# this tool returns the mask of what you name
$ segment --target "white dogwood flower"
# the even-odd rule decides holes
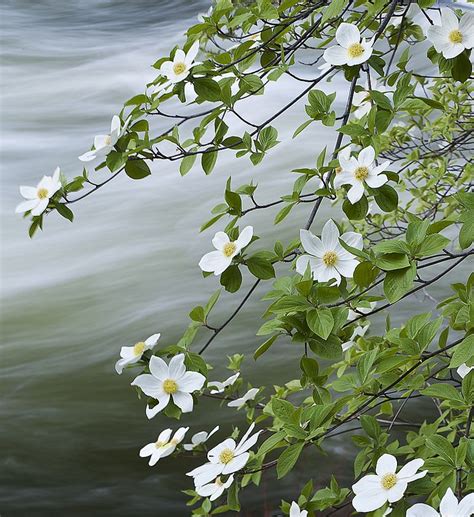
[[[122,127],[120,118],[116,115],[114,115],[111,122],[110,134],[96,135],[94,139],[94,149],[87,152],[80,156],[79,155],[79,160],[84,163],[86,168],[91,169],[99,165],[112,150],[120,138],[124,135],[132,117],[128,117]]]
[[[225,490],[230,487],[234,480],[234,476],[230,475],[226,481],[222,481],[221,477],[219,475],[213,482],[197,487],[196,492],[203,497],[209,497],[210,501],[213,501],[222,495]]]
[[[345,352],[352,348],[352,347],[356,345],[357,338],[359,337],[363,337],[366,333],[370,325],[371,324],[367,324],[365,327],[359,326],[356,327],[353,332],[349,340],[344,343],[340,344],[344,353]]]
[[[293,501],[290,507],[289,517],[307,517],[309,511],[305,510],[301,510],[298,504],[294,501]]]
[[[428,29],[427,34],[428,39],[432,42],[437,52],[441,53],[447,60],[455,57],[462,53],[465,49],[471,49],[474,45],[474,13],[464,13],[460,21],[458,19],[455,13],[450,9],[441,9],[441,25],[433,25]]]
[[[160,337],[159,333],[151,336],[143,342],[137,342],[134,346],[126,347],[127,346],[122,347],[120,353],[121,359],[118,360],[115,365],[115,368],[118,374],[121,374],[125,366],[136,363],[140,360],[144,352],[151,349],[155,346],[157,342]]]
[[[158,404],[152,408],[147,405],[146,412],[146,416],[150,419],[167,406],[171,398],[176,406],[180,408],[183,413],[191,412],[193,408],[193,398],[191,394],[195,391],[201,389],[205,381],[205,377],[198,372],[192,371],[187,371],[184,362],[184,354],[180,354],[173,357],[168,366],[164,360],[156,356],[152,356],[149,363],[150,374],[143,374],[138,376],[131,384],[138,387],[148,396],[157,400]]]
[[[172,430],[168,428],[162,431],[158,437],[157,441],[146,445],[140,450],[139,455],[141,457],[150,457],[149,466],[153,466],[162,458],[170,455],[173,453],[177,446],[183,439],[189,427],[182,427],[177,430],[171,439]]]
[[[408,463],[397,472],[397,460],[393,455],[385,454],[378,459],[376,466],[376,474],[365,476],[351,487],[355,495],[352,503],[353,507],[359,512],[371,512],[381,507],[387,502],[392,503],[400,500],[403,496],[407,488],[408,483],[425,476],[427,471],[417,473],[417,471],[425,462],[421,459],[414,459]]]
[[[217,251],[210,252],[203,256],[199,263],[199,267],[206,272],[213,272],[215,276],[218,276],[230,266],[234,257],[245,247],[250,243],[253,235],[253,226],[247,226],[242,231],[236,241],[231,241],[226,233],[222,232],[217,232],[212,240],[213,245]]]
[[[370,94],[371,91],[386,92],[387,90],[383,85],[379,84],[375,78],[371,76],[370,85],[368,80],[365,82],[364,89],[358,92],[355,92],[353,97],[352,104],[357,107],[354,112],[354,116],[359,119],[368,114],[372,107],[372,104]]]
[[[156,92],[158,92],[166,88],[170,85],[173,85],[182,81],[187,78],[192,68],[200,63],[194,61],[199,50],[199,41],[195,41],[186,54],[181,48],[176,50],[173,60],[170,60],[163,63],[160,68],[160,73],[167,78],[167,81],[157,87]]]
[[[431,506],[421,503],[416,504],[407,510],[406,517],[471,517],[474,513],[474,493],[468,494],[459,503],[451,488],[448,488],[439,505],[439,512],[432,508]]]
[[[390,161],[385,161],[380,165],[376,165],[375,160],[375,152],[374,147],[370,146],[363,149],[359,152],[358,158],[351,157],[347,160],[346,155],[338,156],[342,172],[336,175],[334,179],[334,187],[339,188],[343,185],[352,185],[347,194],[350,202],[353,204],[360,200],[364,194],[364,183],[373,188],[378,188],[385,184],[388,180],[387,176],[383,173],[390,165]]]
[[[462,363],[457,369],[457,372],[460,377],[463,378],[474,368],[474,366],[467,366],[466,363]]]
[[[251,388],[241,397],[231,401],[226,405],[229,407],[236,407],[240,410],[249,400],[254,400],[259,390],[259,388]]]
[[[356,25],[347,23],[341,23],[336,32],[336,39],[339,44],[330,47],[326,49],[323,56],[326,62],[332,65],[347,65],[352,66],[360,64],[368,60],[372,54],[373,49],[371,41],[367,42],[365,38],[361,38],[360,32]]]
[[[252,436],[250,436],[255,426],[253,422],[238,444],[230,437],[209,451],[207,456],[209,461],[203,465],[187,473],[187,475],[194,478],[194,482],[196,487],[202,486],[219,476],[231,474],[240,470],[245,466],[250,456],[248,451],[257,441],[261,431],[259,431]]]
[[[32,216],[38,216],[42,214],[49,204],[49,201],[61,187],[60,176],[60,168],[57,167],[52,176],[44,176],[40,181],[36,187],[24,186],[20,186],[20,193],[26,200],[17,205],[15,212],[18,213],[30,212]]]
[[[330,219],[324,225],[320,239],[307,230],[300,230],[300,237],[301,243],[304,249],[308,254],[303,254],[297,259],[296,266],[297,272],[303,275],[309,263],[313,279],[319,282],[326,282],[331,279],[335,279],[338,286],[341,280],[341,276],[351,278],[356,267],[359,263],[354,256],[343,248],[339,242],[339,237],[347,244],[352,247],[361,250],[363,246],[363,239],[360,234],[353,232],[346,232],[341,236],[335,223]]]
[[[184,449],[188,451],[192,450],[198,446],[206,442],[213,434],[219,430],[219,426],[218,425],[208,433],[206,431],[202,431],[197,433],[192,436],[190,444],[184,444]]]
[[[217,381],[209,381],[208,384],[208,388],[214,388],[210,390],[211,395],[212,394],[217,394],[221,393],[228,387],[234,384],[240,375],[240,372],[237,372],[237,373],[229,377],[225,380],[223,382]]]

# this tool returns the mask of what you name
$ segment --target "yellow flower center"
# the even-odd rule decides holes
[[[387,490],[391,489],[392,488],[396,485],[397,481],[397,477],[396,475],[392,473],[388,473],[383,476],[381,482],[383,488]]]
[[[167,443],[167,442],[158,441],[155,443],[155,447],[158,449],[163,447],[168,444]]]
[[[110,145],[111,143],[111,137],[110,135],[106,135],[105,139],[105,143],[106,145]]]
[[[227,448],[220,453],[219,458],[220,462],[224,464],[228,464],[234,457],[234,452]]]
[[[364,48],[361,43],[354,43],[349,46],[347,50],[349,55],[352,59],[360,57],[364,52]]]
[[[449,35],[449,39],[451,43],[458,44],[463,42],[463,37],[462,33],[458,30],[452,30]]]
[[[135,344],[133,348],[133,352],[135,356],[138,356],[142,354],[146,346],[144,342],[139,342]]]
[[[175,63],[173,67],[173,70],[176,75],[179,75],[185,72],[186,70],[186,64],[182,62],[177,62],[179,63]]]
[[[362,181],[364,180],[368,177],[369,173],[369,169],[367,167],[363,166],[360,166],[356,168],[354,172],[354,176],[358,181]]]
[[[235,251],[237,247],[235,243],[233,242],[228,242],[230,243],[226,243],[223,248],[223,253],[226,257],[230,257]]]
[[[174,380],[170,379],[166,379],[163,383],[163,389],[167,394],[171,394],[175,393],[178,389],[178,385],[177,384]]]
[[[322,259],[324,264],[327,266],[334,266],[337,260],[337,256],[336,252],[332,251],[329,251],[325,252]]]
[[[48,197],[48,190],[45,188],[41,188],[37,190],[37,195],[39,199],[44,199]]]

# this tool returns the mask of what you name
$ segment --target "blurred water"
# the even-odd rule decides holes
[[[58,163],[68,177],[79,173],[78,155],[88,149],[93,135],[104,131],[124,100],[139,92],[154,75],[150,65],[182,38],[182,33],[209,4],[204,0],[117,1],[81,0],[67,2],[14,0],[4,2],[1,8],[2,170],[1,226],[2,260],[1,430],[0,511],[4,516],[108,515],[179,516],[188,514],[179,491],[191,486],[184,474],[195,462],[167,459],[150,469],[138,455],[139,447],[153,440],[168,422],[163,416],[147,421],[142,404],[128,385],[132,375],[117,376],[112,368],[121,347],[161,331],[164,344],[172,344],[182,333],[190,307],[203,302],[218,287],[214,278],[202,279],[196,263],[209,248],[213,229],[200,236],[197,229],[221,198],[229,174],[237,185],[254,178],[261,186],[260,202],[275,200],[293,180],[287,172],[298,166],[312,166],[316,154],[334,138],[332,130],[310,127],[298,141],[289,138],[299,122],[302,106],[292,109],[283,127],[279,121],[280,139],[285,139],[257,169],[229,154],[221,157],[210,178],[196,170],[181,179],[176,164],[159,164],[148,179],[136,183],[124,176],[74,207],[75,225],[55,216],[46,218],[46,231],[29,240],[26,223],[12,213],[19,199],[18,184],[35,184],[42,174],[51,174]],[[282,497],[293,498],[307,476],[308,469],[314,470],[315,483],[327,481],[326,459],[308,453],[301,469],[287,478],[283,488],[265,477],[260,491],[249,490],[242,515],[271,515]],[[205,357],[217,366],[212,378],[227,376],[222,366],[228,353],[253,351],[259,342],[254,335],[258,316],[265,309],[257,294],[244,313],[215,340]],[[251,359],[244,367],[244,375],[257,385],[290,379],[297,373],[298,348],[283,343],[255,365]],[[309,207],[303,206],[285,223],[275,228],[270,225],[275,213],[253,213],[248,219],[265,242],[291,239],[307,217]],[[201,401],[193,415],[183,420],[195,432],[218,423],[226,430],[243,420],[230,408],[219,409],[214,401]],[[286,79],[259,101],[244,108],[261,119],[279,108],[295,90]],[[354,453],[347,439],[341,438],[330,445],[341,461],[330,461],[330,471],[346,484],[352,477],[347,461]],[[216,325],[233,310],[242,295],[224,296],[212,319]],[[394,322],[404,319],[419,299],[396,308]],[[319,229],[330,211],[325,206],[314,228]],[[435,294],[440,300],[447,291],[447,283]]]

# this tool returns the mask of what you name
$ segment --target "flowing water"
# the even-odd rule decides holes
[[[182,39],[183,32],[209,4],[204,0],[133,0],[76,0],[71,2],[6,0],[1,7],[2,99],[2,264],[1,425],[0,512],[2,516],[188,516],[180,491],[192,485],[184,473],[197,464],[195,460],[169,458],[151,469],[138,455],[139,447],[153,440],[169,421],[161,415],[148,422],[143,405],[129,386],[132,373],[116,376],[113,366],[121,347],[161,331],[163,343],[172,344],[182,334],[190,308],[204,301],[218,286],[214,277],[203,279],[196,263],[209,248],[213,229],[199,235],[199,225],[209,217],[209,210],[220,201],[229,174],[237,186],[255,177],[263,193],[256,198],[263,203],[277,199],[293,181],[288,171],[298,166],[313,166],[316,154],[335,137],[331,130],[311,127],[296,141],[290,139],[304,107],[294,108],[278,126],[283,141],[257,169],[229,154],[220,157],[214,173],[207,178],[197,168],[181,179],[176,163],[155,165],[152,176],[137,183],[123,176],[75,206],[74,225],[56,215],[46,218],[44,232],[29,240],[26,223],[12,212],[19,201],[18,184],[34,185],[43,174],[51,174],[58,163],[68,177],[80,173],[77,157],[90,147],[92,135],[103,133],[124,100],[142,91],[145,83],[155,77],[151,64]],[[331,471],[344,484],[353,479],[348,462],[355,452],[347,439],[333,440],[328,450],[335,460],[308,453],[284,484],[276,484],[269,473],[258,490],[248,490],[242,515],[277,515],[280,498],[293,499],[311,470],[316,483],[325,483]],[[265,305],[259,299],[260,290],[239,317],[222,333],[205,355],[216,366],[212,378],[224,379],[226,355],[236,352],[249,353],[260,343],[254,334]],[[254,385],[288,380],[297,374],[299,348],[283,343],[256,363],[249,358],[242,372]],[[262,237],[263,245],[279,238],[288,243],[307,218],[309,206],[301,206],[282,226],[270,226],[276,212],[250,214],[248,221]],[[221,424],[223,437],[233,424],[242,424],[242,414],[205,399],[184,422],[194,432]],[[261,121],[298,90],[285,79],[255,103],[246,106],[245,112]],[[224,295],[211,320],[216,326],[236,307],[243,293]],[[433,302],[419,298],[396,308],[393,321],[401,322],[421,300],[428,306]],[[331,210],[325,205],[314,226],[318,231]],[[440,300],[448,291],[448,280],[433,295]],[[207,335],[201,334],[196,343],[203,343]],[[252,279],[244,278],[247,289]]]

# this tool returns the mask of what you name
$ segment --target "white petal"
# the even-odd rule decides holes
[[[198,372],[192,371],[187,371],[179,380],[179,390],[186,392],[191,393],[197,390],[201,389],[205,381],[205,377]]]
[[[218,276],[230,266],[233,259],[225,257],[221,251],[212,251],[203,256],[199,262],[199,266],[203,271],[208,272],[213,272],[215,276]]]
[[[359,263],[357,260],[353,259],[348,259],[350,260],[338,260],[338,261],[335,266],[338,272],[343,276],[347,278],[352,278],[355,269]]]
[[[441,515],[431,507],[425,504],[420,503],[416,504],[407,510],[406,517],[438,517]]]
[[[179,380],[183,377],[186,372],[186,368],[184,364],[184,354],[181,353],[173,357],[170,362],[168,367],[169,371],[169,377],[174,380]]]
[[[471,517],[474,512],[474,493],[471,493],[464,497],[459,503],[458,507],[459,517]]]
[[[151,443],[146,445],[141,449],[140,448],[139,455],[140,457],[144,457],[151,456],[156,449],[155,443]]]
[[[208,483],[222,473],[223,469],[223,464],[215,464],[209,463],[202,466],[203,468],[198,474],[194,476],[194,482],[196,487],[201,486]]]
[[[230,474],[237,471],[241,469],[245,466],[248,461],[249,457],[250,456],[248,452],[245,452],[235,457],[228,463],[224,467],[222,471],[223,474]]]
[[[29,211],[33,209],[40,203],[40,199],[33,199],[25,201],[24,201],[18,204],[15,210],[15,213],[23,213]]]
[[[137,386],[147,395],[151,397],[156,398],[163,394],[162,383],[153,376],[149,374],[143,374],[135,378],[131,385],[133,386]]]
[[[189,65],[193,62],[199,50],[199,41],[195,41],[188,51],[186,55],[185,62]]]
[[[310,254],[317,257],[322,258],[325,252],[325,250],[320,239],[307,230],[301,229],[300,232],[300,237],[301,243],[305,251]]]
[[[464,12],[459,25],[461,33],[463,34],[463,45],[468,49],[474,47],[474,13],[468,12]]]
[[[252,226],[248,226],[243,229],[238,238],[235,242],[237,246],[238,249],[240,250],[245,247],[249,244],[252,238],[253,234],[253,228]]]
[[[388,454],[383,454],[378,460],[376,466],[376,471],[377,475],[382,476],[388,473],[395,473],[397,468],[397,462],[396,458],[392,455]]]
[[[450,32],[459,28],[459,22],[457,17],[455,13],[450,9],[441,9],[441,24],[444,29]]]
[[[311,272],[312,271],[321,263],[317,259],[309,255],[302,255],[297,259],[296,264],[296,270],[300,275],[304,275],[306,271],[308,264],[309,264]]]
[[[149,349],[153,348],[156,344],[159,339],[161,334],[159,333],[158,333],[149,337],[145,342],[146,348]]]
[[[387,176],[385,174],[382,174],[378,175],[369,175],[365,180],[368,186],[372,188],[378,188],[385,184],[388,180]]]
[[[31,200],[37,200],[37,189],[33,187],[27,186],[20,186],[20,192],[22,196],[26,199]]]
[[[441,515],[457,515],[458,505],[458,501],[451,489],[452,488],[448,488],[440,503],[439,507]]]
[[[424,460],[420,459],[415,459],[409,462],[401,468],[397,476],[400,478],[412,477],[418,470],[418,469],[422,467],[424,463]]]
[[[221,452],[225,449],[229,449],[233,451],[236,449],[236,443],[232,438],[228,438],[213,448],[208,452],[208,459],[214,463],[219,462],[219,456]]]
[[[336,32],[336,40],[342,47],[347,48],[352,44],[360,42],[360,32],[356,25],[347,23],[341,23],[338,28]]]
[[[120,118],[116,115],[114,115],[111,122],[111,131],[110,129],[111,134],[113,133],[120,134],[121,123]]]
[[[343,170],[344,171],[337,174],[336,175],[334,179],[334,183],[333,183],[335,188],[339,188],[343,185],[347,185],[348,184],[353,185],[356,181],[354,177],[352,172]]]
[[[396,485],[390,489],[386,492],[388,501],[392,503],[398,501],[403,498],[403,496],[406,490],[408,482],[406,480],[402,480],[398,479]]]
[[[369,44],[362,40],[361,44],[364,49],[364,52],[359,56],[355,58],[348,58],[347,63],[350,66],[354,66],[362,63],[366,61],[371,57],[373,50],[373,49]]]
[[[464,378],[474,367],[472,366],[470,367],[468,366],[464,363],[458,367],[456,371],[461,378]]]
[[[340,235],[337,227],[333,220],[329,219],[325,224],[322,230],[321,239],[323,248],[326,250],[334,250],[339,243],[338,240]]]
[[[327,282],[332,279],[336,279],[336,285],[339,285],[341,280],[340,274],[338,272],[335,268],[331,266],[327,266],[323,264],[319,264],[318,266],[314,268],[313,273],[313,279],[319,282]]]
[[[151,407],[147,405],[146,410],[146,415],[148,419],[152,419],[155,415],[161,411],[168,405],[170,397],[169,394],[164,393],[164,394],[157,396],[156,399],[158,400],[158,404],[153,407]]]
[[[236,449],[240,449],[245,443],[249,437],[255,427],[255,423],[252,423],[249,427],[245,434],[244,434],[236,448]]]
[[[174,404],[179,407],[183,413],[187,413],[193,411],[193,396],[188,393],[178,391],[172,394]]]
[[[360,166],[370,167],[374,161],[375,157],[375,151],[373,147],[369,146],[360,151],[360,152],[358,156],[358,161]]]
[[[362,250],[363,246],[363,239],[362,235],[355,232],[345,232],[341,237],[342,240],[347,244],[352,247],[357,249]]]
[[[169,377],[169,371],[168,366],[165,361],[161,358],[153,355],[150,359],[149,366],[150,371],[155,378],[163,381]]]
[[[109,141],[110,137],[110,135],[96,135],[94,139],[94,146],[97,151],[107,147],[110,147]]]
[[[31,209],[31,215],[33,216],[37,216],[43,213],[45,209],[46,209],[49,202],[49,198],[47,198],[39,201],[39,202],[35,207]]]
[[[340,66],[348,63],[348,57],[347,50],[342,47],[338,45],[335,45],[328,48],[324,51],[323,57],[326,62],[332,65]]]
[[[356,203],[361,199],[364,194],[364,186],[362,182],[354,182],[351,187],[347,194],[347,196],[351,204],[355,204]]]
[[[229,243],[229,239],[228,235],[224,232],[219,231],[221,232],[217,232],[212,240],[212,243],[214,247],[218,250],[222,250],[225,244]]]

